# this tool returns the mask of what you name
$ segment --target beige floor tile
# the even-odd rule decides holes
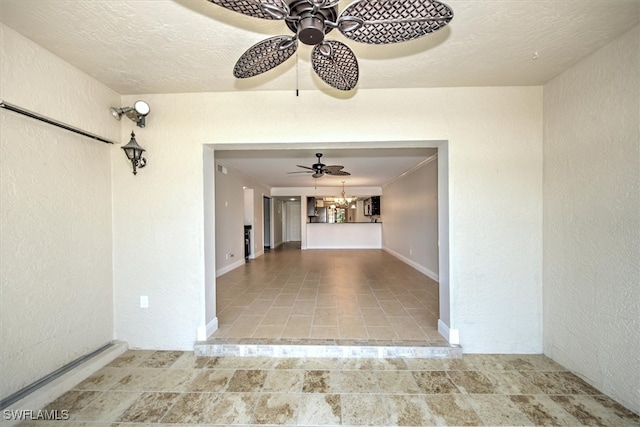
[[[339,330],[337,326],[319,326],[313,325],[309,334],[310,338],[315,339],[327,339],[339,337]]]
[[[204,369],[199,374],[186,389],[189,392],[221,392],[225,390],[227,385],[235,370],[231,369]]]
[[[229,381],[226,391],[231,392],[252,392],[261,391],[267,375],[268,371],[260,369],[243,370],[237,369]]]
[[[380,391],[376,374],[374,371],[362,370],[358,370],[354,371],[342,371],[340,374],[340,393],[379,393]]]
[[[382,308],[362,307],[361,310],[362,316],[364,319],[367,327],[372,326],[384,326],[388,327],[390,324],[383,309]]]
[[[317,326],[327,326],[338,327],[338,317],[337,308],[320,307],[316,307],[313,314],[313,319],[312,323],[314,327]]]
[[[298,418],[298,425],[303,426],[342,425],[342,411],[341,396],[337,394],[303,394],[300,398],[300,402]]]
[[[105,390],[111,387],[125,375],[125,371],[121,368],[110,367],[108,366],[101,369],[80,383],[73,387],[75,390]]]
[[[284,325],[258,325],[252,335],[253,338],[269,338],[276,339],[280,338],[284,329]]]
[[[262,318],[259,324],[262,325],[284,325],[289,317],[291,311],[291,307],[276,307],[272,306]]]
[[[140,398],[143,392],[123,392],[102,392],[94,399],[82,409],[78,411],[70,411],[70,418],[74,420],[83,421],[114,421],[130,406],[138,399]]]
[[[389,414],[389,425],[410,426],[432,426],[436,425],[436,420],[432,415],[424,397],[412,395],[401,394],[397,395],[389,396],[386,402]]]
[[[434,395],[426,397],[427,404],[433,417],[436,421],[436,425],[471,426],[478,426],[483,424],[471,405],[468,400],[469,396],[456,394],[446,394],[442,395]]]
[[[160,369],[158,375],[155,375],[146,385],[144,390],[148,391],[184,392],[193,381],[197,377],[201,371],[201,369],[173,369]]]
[[[554,402],[549,396],[541,394],[533,395],[512,395],[508,397],[519,409],[523,413],[536,425],[545,426],[566,426],[579,425],[579,421],[562,408],[562,406]]]
[[[143,423],[157,423],[164,416],[180,397],[180,393],[154,392],[144,392],[119,416],[114,420],[118,422]]]
[[[127,351],[114,360],[107,365],[110,367],[137,367],[144,360],[153,354],[156,351],[150,350],[127,350]]]
[[[313,316],[291,315],[287,321],[285,325],[281,335],[282,338],[309,338],[312,324]]]
[[[252,315],[265,315],[269,310],[272,306],[274,301],[271,299],[256,299],[246,308],[246,313],[250,313]]]
[[[364,394],[341,394],[343,424],[351,425],[389,425],[389,412],[382,396],[373,394],[372,395]]]
[[[468,400],[478,416],[486,425],[495,426],[532,426],[536,424],[531,420],[520,410],[519,406],[513,403],[507,396],[501,395],[471,395]]]
[[[342,377],[338,370],[318,369],[311,369],[305,371],[304,375],[302,393],[339,393],[342,388]],[[315,361],[308,361],[307,366],[314,366],[318,368],[329,367],[336,369],[336,362],[329,359],[317,360],[318,364],[312,363]]]
[[[124,368],[124,375],[110,387],[111,390],[128,391],[141,391],[146,390],[147,384],[153,380],[156,376],[160,374],[161,370],[150,368]]]
[[[278,369],[280,370],[272,370],[268,372],[263,388],[264,393],[265,392],[298,393],[302,391],[304,376],[304,371],[301,370]]]
[[[377,371],[376,374],[379,388],[383,393],[406,394],[417,394],[421,391],[418,387],[412,373],[407,371]]]
[[[222,394],[214,393],[183,393],[179,398],[175,404],[163,417],[159,422],[166,423],[176,423],[199,424],[218,422],[215,411]]]
[[[218,278],[217,285],[219,330],[212,337],[245,338],[267,336],[266,328],[256,331],[258,325],[244,319],[251,316],[264,316],[261,325],[275,326],[287,324],[283,316],[272,315],[275,307],[291,308],[290,315],[314,315],[314,308],[328,308],[337,309],[339,315],[363,315],[363,309],[372,309],[365,320],[365,328],[334,329],[335,335],[327,336],[328,329],[318,329],[312,332],[300,327],[301,336],[293,336],[295,330],[288,327],[283,332],[286,338],[306,338],[310,337],[356,339],[395,339],[418,340],[433,339],[422,328],[437,328],[437,303],[438,285],[430,279],[383,251],[372,250],[316,251],[301,251],[293,244],[286,244]],[[393,333],[385,328],[392,325],[382,316],[374,316],[382,308],[384,316],[411,317],[405,307],[416,310],[413,314],[414,323],[395,324]],[[335,327],[339,325],[333,315],[321,314],[314,321],[313,326]],[[418,300],[425,297],[424,304]]]
[[[107,367],[85,382],[83,387],[99,387],[104,390],[79,389],[71,390],[47,406],[48,410],[69,411],[70,422],[57,421],[55,425],[77,427],[137,426],[238,425],[374,425],[585,425],[640,426],[640,417],[542,355],[466,355],[459,359],[410,359],[229,357],[197,358],[191,353],[179,351],[179,358],[164,353],[150,359],[153,352],[128,352],[123,367]],[[145,388],[134,391],[106,389],[106,385],[131,375],[129,384],[119,383],[122,387]],[[128,367],[131,361],[138,365],[147,358],[152,366],[171,364],[169,368]],[[22,427],[40,427],[41,422],[23,422]]]
[[[311,300],[296,300],[293,306],[291,311],[291,315],[313,315],[315,308],[315,299]]]
[[[217,399],[216,405],[211,413],[211,423],[218,425],[246,425],[252,423],[252,415],[255,408],[260,397],[260,393],[225,393]]]
[[[257,403],[254,412],[253,419],[253,423],[260,424],[294,425],[297,418],[300,396],[299,394],[283,393],[276,393],[272,394],[263,394]]]

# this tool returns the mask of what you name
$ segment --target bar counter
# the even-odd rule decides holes
[[[382,222],[351,222],[349,223],[306,223],[306,249],[382,249]]]

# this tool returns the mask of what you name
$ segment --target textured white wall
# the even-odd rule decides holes
[[[216,267],[217,271],[228,268],[240,261],[244,261],[244,227],[245,221],[244,216],[246,199],[245,194],[250,193],[255,194],[257,190],[244,192],[242,175],[232,168],[227,166],[227,175],[216,170],[215,175],[216,229],[215,237],[216,247]],[[252,196],[250,202],[255,204]],[[257,211],[261,210],[259,205]],[[235,255],[230,258],[230,254]]]
[[[385,249],[408,261],[425,274],[437,280],[438,273],[438,179],[437,156],[430,161],[417,169],[385,186],[382,201],[382,211],[384,215],[383,244]]]
[[[283,219],[285,215],[286,206],[286,202],[280,199],[274,198],[273,199],[273,247],[277,247],[283,243]]]
[[[230,166],[226,165],[227,174],[216,171],[216,191],[215,195],[216,207],[216,254],[217,270],[223,269],[244,260],[244,226],[251,218],[252,230],[252,244],[256,257],[263,251],[263,223],[262,219],[263,203],[263,194],[269,195],[270,189],[262,184],[249,177]],[[247,204],[251,204],[254,209],[246,209]],[[234,257],[226,258],[225,255],[233,253]],[[247,211],[250,217],[246,219]],[[247,187],[246,192],[242,187]]]
[[[139,348],[191,348],[198,327],[205,323],[205,313],[199,311],[200,290],[204,284],[202,144],[212,143],[217,145],[245,143],[337,143],[362,148],[378,143],[394,147],[389,141],[449,141],[451,236],[451,326],[460,330],[461,343],[468,352],[541,352],[541,332],[542,90],[535,87],[508,87],[504,88],[463,88],[360,91],[351,99],[338,99],[327,93],[301,92],[298,98],[292,92],[143,95],[124,97],[127,104],[142,97],[152,105],[146,128],[140,131],[138,141],[149,150],[147,167],[134,178],[119,153],[114,159],[114,274],[117,337]],[[331,110],[332,126],[316,126],[317,114]],[[149,293],[151,307],[146,311],[137,307],[139,295]],[[267,112],[277,111],[287,123],[297,123],[285,128]]]
[[[111,190],[110,153],[117,148],[2,109],[0,113],[0,226],[1,230],[0,293],[0,397],[4,398],[77,358],[91,352],[113,339]],[[115,140],[119,138],[119,124],[111,118],[108,107],[119,104],[120,96],[3,25],[0,25],[1,56],[0,99]]]
[[[637,25],[633,30],[596,52],[544,86],[544,349],[547,354],[568,368],[581,374],[597,387],[640,413],[640,29]]]

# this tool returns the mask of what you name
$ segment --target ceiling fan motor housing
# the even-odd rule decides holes
[[[329,33],[333,28],[329,26],[325,25],[325,21],[335,22],[337,18],[337,6],[329,8],[321,8],[314,12],[313,8],[307,0],[294,0],[289,4],[290,12],[290,17],[294,18],[286,21],[287,25],[293,32],[297,34],[298,40],[307,45],[316,45],[323,42],[325,34]]]

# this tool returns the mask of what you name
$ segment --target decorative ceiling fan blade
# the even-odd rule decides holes
[[[329,171],[339,171],[345,168],[343,167],[345,166],[337,165],[329,165],[331,166],[326,166],[322,169]]]
[[[265,72],[281,64],[293,55],[297,49],[297,42],[294,37],[288,36],[277,36],[261,41],[250,48],[240,57],[235,65],[233,73],[236,78],[249,78]]]
[[[344,9],[338,20],[337,27],[344,36],[358,42],[370,44],[387,44],[413,40],[443,28],[453,19],[453,10],[445,4],[435,0],[357,0]]]
[[[289,13],[289,9],[287,5],[284,1],[276,0],[207,0],[212,3],[233,11],[236,12],[253,17],[264,19],[279,20],[284,19]]]
[[[358,81],[359,73],[358,63],[354,53],[348,46],[341,42],[334,40],[327,40],[322,43],[315,46],[312,51],[312,62],[313,68],[317,75],[324,81],[331,86],[337,89],[346,91],[355,88]]]
[[[308,173],[306,174],[310,173],[314,173],[314,171],[310,171],[312,170],[308,171],[299,171],[287,172],[287,174],[293,174]]]
[[[327,170],[323,171],[328,175],[337,176],[347,176],[351,175],[350,173],[345,171],[339,170]]]
[[[298,167],[310,170],[310,171],[314,171],[317,170],[312,167],[310,167],[299,165],[295,165]]]

